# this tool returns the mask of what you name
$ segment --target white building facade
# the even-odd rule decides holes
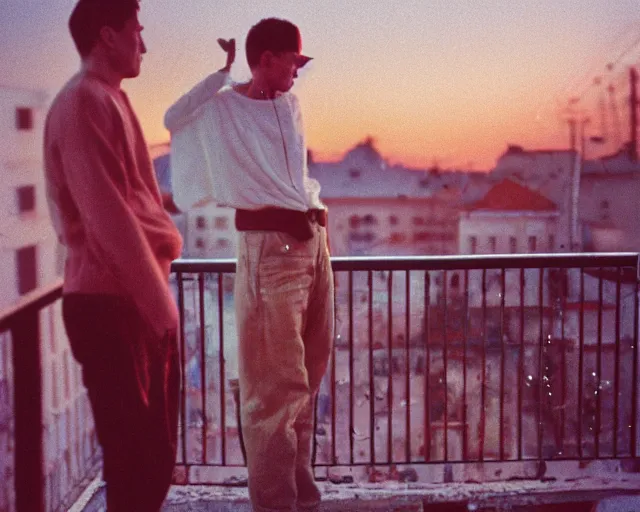
[[[0,222],[0,311],[17,303],[32,291],[57,284],[62,276],[64,255],[49,218],[43,167],[43,131],[49,99],[45,92],[0,86]],[[57,509],[69,498],[71,490],[86,474],[97,445],[88,398],[82,382],[81,370],[73,359],[62,321],[60,301],[40,313],[40,324],[43,391],[46,489],[45,494],[48,509]],[[6,391],[0,393],[0,401],[12,388],[11,349],[10,334],[0,334],[0,387]],[[12,436],[8,435],[11,431],[0,426],[0,453],[11,453]],[[12,492],[5,487],[0,492],[0,511],[10,506],[7,501]],[[0,473],[3,465],[11,461],[3,456],[0,460]],[[0,486],[13,485],[10,479]]]
[[[43,171],[42,158],[43,125],[46,114],[47,100],[43,93],[33,91],[0,87],[0,174],[2,178],[0,189],[0,280],[3,288],[0,297],[0,308],[14,303],[19,297],[40,286],[53,282],[59,274],[60,262],[57,258],[57,241],[49,220]]]
[[[557,210],[556,224],[553,235],[557,252],[571,252],[573,213],[572,215],[573,201],[578,198],[574,193],[574,184],[577,154],[573,151],[567,150],[525,150],[518,146],[512,146],[499,158],[490,176],[495,184],[507,178],[523,185],[529,189],[538,193],[555,203]],[[574,249],[581,250],[581,237],[574,241]],[[576,229],[580,233],[579,214],[575,217]],[[527,252],[525,249],[517,252]],[[579,187],[579,178],[576,186]]]

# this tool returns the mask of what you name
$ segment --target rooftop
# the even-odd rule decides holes
[[[484,198],[469,205],[466,209],[470,211],[479,210],[508,211],[521,211],[550,212],[557,211],[557,206],[552,201],[540,194],[510,179],[505,179],[494,186],[488,191]]]

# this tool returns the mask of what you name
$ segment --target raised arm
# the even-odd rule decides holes
[[[177,327],[178,319],[175,303],[170,293],[166,276],[158,263],[143,231],[125,199],[125,187],[127,180],[127,170],[117,148],[117,140],[121,135],[113,132],[118,129],[109,106],[89,91],[81,91],[72,101],[60,144],[62,162],[69,191],[78,211],[85,230],[88,245],[99,260],[112,271],[115,278],[129,295],[142,315],[159,337],[165,336],[166,331]]]
[[[226,40],[222,39],[218,39],[218,43],[222,49],[226,52],[227,58],[225,67],[210,75],[177,100],[167,111],[164,118],[165,127],[172,133],[177,131],[192,120],[197,110],[220,89],[229,82],[229,73],[232,65],[235,59],[235,39]]]

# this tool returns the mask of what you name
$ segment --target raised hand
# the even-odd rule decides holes
[[[235,39],[233,38],[226,40],[222,38],[218,38],[217,41],[223,51],[227,54],[227,58],[226,65],[222,70],[229,71],[235,59],[236,49]]]

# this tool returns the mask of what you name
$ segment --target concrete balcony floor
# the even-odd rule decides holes
[[[640,512],[640,473],[603,473],[599,476],[596,471],[590,471],[581,476],[564,476],[552,472],[540,480],[527,480],[474,483],[412,483],[408,484],[393,482],[338,484],[318,482],[323,494],[322,512],[378,511],[401,512],[437,512],[441,511],[462,512],[470,511],[587,512],[595,511],[595,504],[605,499],[609,502],[606,511]],[[173,486],[161,512],[251,512],[247,488],[206,485]],[[96,480],[89,487],[81,499],[72,507],[71,512],[104,512],[104,491],[102,482]]]

